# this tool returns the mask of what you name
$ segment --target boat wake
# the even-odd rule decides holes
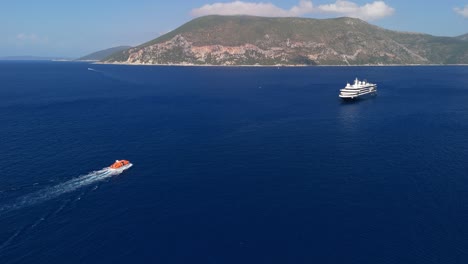
[[[95,171],[87,174],[53,186],[48,187],[33,193],[27,194],[14,200],[12,203],[4,205],[0,205],[0,215],[11,211],[16,210],[27,207],[47,201],[55,198],[66,193],[72,192],[78,189],[103,180],[118,174],[122,173],[122,171],[109,169],[110,168],[105,168],[98,171]]]
[[[96,70],[92,68],[88,68],[88,71],[91,71],[100,73],[101,71]]]
[[[131,76],[127,76],[121,73],[117,74],[106,70],[107,71],[103,71],[92,68],[87,68],[88,71],[98,74],[105,78],[121,82],[128,83],[134,85],[144,85],[145,83],[141,80],[137,78],[132,78]]]

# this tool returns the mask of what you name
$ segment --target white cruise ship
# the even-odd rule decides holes
[[[340,89],[340,92],[339,97],[345,100],[350,99],[356,99],[363,96],[368,95],[375,95],[377,91],[377,85],[372,83],[368,83],[367,81],[360,81],[356,78],[354,82],[354,84],[347,83],[346,87],[342,89]]]

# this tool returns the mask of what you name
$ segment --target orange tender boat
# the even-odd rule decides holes
[[[115,160],[117,161],[108,168],[114,169],[118,169],[128,166],[126,165],[132,164],[127,160]]]

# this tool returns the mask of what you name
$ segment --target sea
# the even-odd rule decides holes
[[[107,65],[78,62],[56,62],[8,61],[0,64],[0,263],[205,263],[380,263],[468,263],[468,66],[330,67],[201,67]],[[357,77],[378,84],[378,96],[344,103],[338,97],[339,90]],[[128,159],[134,166],[117,176],[103,173],[116,159]]]

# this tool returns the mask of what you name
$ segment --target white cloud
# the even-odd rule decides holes
[[[339,0],[332,4],[322,5],[315,7],[311,1],[305,0],[301,0],[298,5],[293,6],[289,9],[283,9],[271,3],[259,2],[249,2],[237,1],[226,3],[219,3],[207,4],[199,8],[193,9],[191,13],[194,17],[217,14],[218,15],[249,15],[271,17],[295,17],[315,13],[324,13],[337,14],[347,16],[356,17],[367,20],[372,20],[382,18],[393,14],[394,9],[386,4],[382,1],[375,1],[361,6],[349,1]]]
[[[466,18],[468,18],[468,4],[463,8],[457,8],[459,7],[454,8],[454,11],[459,14]]]
[[[395,9],[389,6],[385,2],[381,1],[376,1],[360,6],[352,2],[343,0],[337,0],[335,4],[322,5],[318,7],[319,11],[325,13],[333,13],[341,15],[360,18],[366,20],[373,20],[378,19],[392,15]]]
[[[286,10],[278,7],[271,3],[265,3],[261,2],[257,3],[238,1],[227,3],[220,3],[208,4],[203,6],[199,8],[193,9],[191,13],[194,16],[200,16],[217,14],[218,15],[250,15],[271,17],[272,16],[282,17],[291,16],[299,16],[304,14],[309,13],[313,10],[312,2],[301,0],[298,6],[293,6],[290,10]]]
[[[38,37],[34,34],[30,34],[30,35],[23,33],[19,33],[16,37],[16,39],[21,41],[32,40],[36,40],[37,38]]]
[[[17,43],[22,45],[27,44],[46,44],[48,41],[48,37],[41,37],[34,33],[28,34],[24,33],[20,33],[16,35],[15,39]]]

